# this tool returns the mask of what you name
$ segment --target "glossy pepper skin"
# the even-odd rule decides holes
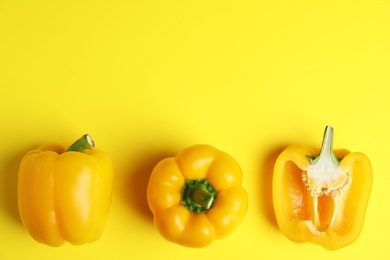
[[[273,201],[276,218],[280,229],[290,240],[297,242],[309,242],[320,245],[329,250],[335,250],[353,243],[358,237],[362,229],[372,183],[372,168],[369,160],[364,154],[357,152],[352,153],[345,149],[337,150],[332,150],[333,134],[333,128],[328,126],[325,131],[322,147],[320,152],[309,147],[300,145],[293,145],[288,147],[279,156],[275,164],[273,180]]]
[[[239,165],[231,156],[208,145],[195,145],[184,150],[175,157],[163,159],[155,167],[150,178],[147,190],[147,197],[149,206],[154,215],[154,223],[159,232],[169,241],[188,247],[204,247],[210,245],[213,241],[227,236],[237,227],[245,215],[248,207],[248,197],[246,192],[241,186],[243,175]]]
[[[24,226],[35,240],[53,247],[60,246],[67,241],[72,244],[79,245],[93,242],[101,236],[110,208],[113,177],[113,169],[112,162],[104,152],[93,148],[93,141],[88,136],[89,148],[82,151],[67,151],[60,145],[45,145],[29,152],[22,159],[19,170],[18,181],[18,204],[20,216]],[[85,135],[83,141],[87,140]]]

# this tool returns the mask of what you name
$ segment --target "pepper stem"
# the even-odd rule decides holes
[[[67,152],[71,151],[82,152],[87,149],[93,149],[95,146],[94,142],[90,135],[86,134],[79,139],[74,142],[66,151]]]
[[[216,200],[217,192],[208,181],[207,179],[197,179],[193,180],[186,180],[182,190],[182,195],[181,204],[185,206],[189,210],[197,214],[207,212],[214,205]]]
[[[318,156],[306,156],[310,159],[310,164],[313,165],[325,160],[329,161],[330,160],[334,165],[338,165],[341,160],[337,158],[333,151],[333,141],[334,131],[332,127],[330,126],[326,126],[324,134],[321,148],[320,152]]]

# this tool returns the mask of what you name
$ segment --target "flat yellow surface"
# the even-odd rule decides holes
[[[17,1],[0,0],[0,244],[0,259],[307,259],[365,259],[374,255],[375,259],[389,259],[390,205],[389,117],[390,55],[390,1],[117,1],[47,1]],[[371,159],[374,171],[374,182],[362,234],[354,244],[336,251],[328,251],[319,246],[290,242],[278,229],[272,207],[271,182],[273,165],[279,152],[289,144],[301,143],[319,148],[325,125],[332,125],[335,130],[334,147],[363,152]],[[116,169],[112,205],[106,228],[100,240],[92,244],[80,246],[65,245],[59,248],[52,248],[35,242],[23,227],[18,214],[16,190],[18,166],[22,155],[43,143],[52,142],[68,145],[84,133],[92,135],[98,148],[106,151],[112,159]],[[203,249],[191,249],[167,242],[156,230],[146,200],[146,188],[149,176],[155,164],[163,158],[174,155],[187,146],[199,143],[210,144],[232,155],[239,163],[244,173],[243,185],[249,194],[249,209],[242,223],[230,236]]]

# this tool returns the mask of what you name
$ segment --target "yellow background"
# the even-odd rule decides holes
[[[0,0],[0,245],[0,259],[295,259],[366,259],[374,254],[376,259],[390,259],[389,239],[390,219],[389,105],[390,67],[390,1],[269,1],[47,1]],[[337,251],[327,251],[318,245],[292,243],[278,230],[272,208],[271,185],[272,167],[278,153],[289,144],[300,143],[319,148],[325,125],[332,125],[335,129],[334,148],[344,148],[365,153],[371,160],[374,171],[374,182],[362,234],[355,243]],[[23,154],[43,143],[52,142],[68,145],[84,133],[92,135],[98,148],[105,150],[113,160],[116,171],[112,206],[104,234],[98,242],[81,246],[64,245],[58,249],[35,243],[23,227],[18,214],[16,191],[18,165]],[[174,155],[185,147],[198,143],[210,144],[232,155],[240,164],[244,173],[243,185],[249,194],[250,202],[246,217],[234,233],[204,249],[190,249],[167,242],[156,232],[146,200],[145,193],[150,171],[159,160]]]

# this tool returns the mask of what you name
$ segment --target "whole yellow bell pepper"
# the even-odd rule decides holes
[[[155,167],[150,178],[147,190],[147,197],[149,206],[154,215],[154,223],[160,233],[169,241],[188,247],[204,247],[211,244],[214,240],[222,238],[230,234],[239,224],[246,213],[248,205],[248,197],[246,192],[241,186],[243,175],[238,163],[229,155],[208,145],[195,145],[184,150],[175,157],[163,159]]]
[[[306,146],[294,145],[287,147],[280,155],[275,164],[273,180],[273,204],[278,225],[286,237],[296,242],[309,242],[321,245],[326,249],[335,250],[353,243],[358,237],[362,229],[372,183],[372,168],[369,160],[364,154],[356,152],[351,153],[347,150],[332,150],[333,136],[333,127],[327,126],[325,132],[322,147],[320,152]]]
[[[18,204],[20,216],[23,224],[33,238],[37,241],[54,247],[62,245],[65,241],[78,245],[92,242],[98,239],[103,231],[110,207],[113,178],[113,166],[111,161],[104,152],[93,148],[94,144],[89,135],[85,135],[77,141],[66,151],[61,145],[45,145],[29,152],[22,159],[19,170],[18,181]]]

